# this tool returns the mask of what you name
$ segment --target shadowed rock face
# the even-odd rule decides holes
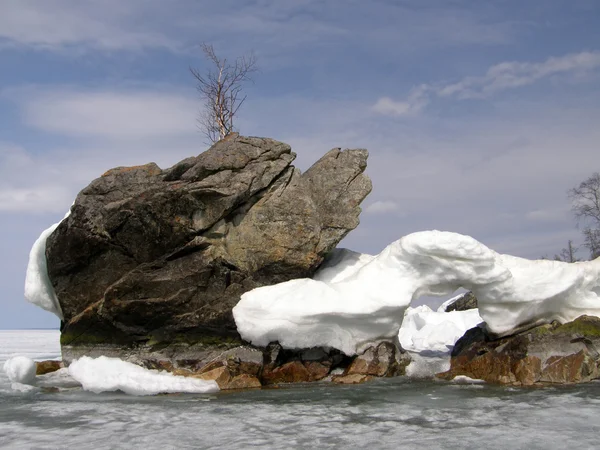
[[[371,189],[371,182],[365,174],[367,150],[331,150],[304,174],[290,165],[295,156],[288,145],[271,139],[238,136],[218,143],[199,156],[186,159],[164,171],[153,163],[142,166],[111,169],[81,191],[71,209],[71,213],[48,239],[46,251],[49,275],[64,314],[61,342],[65,345],[110,344],[126,346],[183,340],[187,344],[210,341],[216,336],[236,343],[239,339],[231,311],[243,293],[256,287],[312,275],[325,256],[347,233],[358,225],[359,205]]]
[[[473,293],[469,291],[452,303],[446,307],[446,312],[459,311],[464,311],[477,308],[478,306],[477,299]]]

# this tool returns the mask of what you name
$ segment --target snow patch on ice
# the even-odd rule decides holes
[[[81,384],[84,390],[96,393],[116,391],[121,391],[131,395],[143,396],[164,393],[207,393],[219,391],[217,382],[179,376],[164,372],[150,370],[119,359],[102,356],[95,358],[85,356],[77,360],[73,361],[68,370],[70,375]]]
[[[462,384],[482,384],[486,382],[484,380],[471,378],[467,376],[461,375],[455,376],[452,380],[453,383]]]
[[[472,291],[478,299],[479,313],[492,333],[505,333],[523,324],[535,321],[570,321],[583,314],[600,316],[600,259],[572,264],[555,261],[533,261],[496,253],[471,237],[449,232],[427,231],[410,234],[391,244],[373,259],[350,253],[337,254],[315,279],[298,279],[275,285],[258,288],[244,294],[233,311],[238,330],[244,339],[260,347],[277,340],[286,348],[334,347],[349,355],[356,354],[372,343],[382,339],[393,340],[398,334],[407,308],[413,300],[425,295],[446,296],[461,287]],[[445,336],[458,334],[457,322],[447,323],[448,329],[420,343],[413,341],[413,345],[423,347],[434,345],[438,350],[447,343]]]

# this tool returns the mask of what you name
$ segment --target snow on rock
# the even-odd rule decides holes
[[[600,259],[572,264],[556,261],[533,261],[496,253],[471,237],[449,232],[425,231],[408,235],[389,245],[378,255],[355,270],[349,270],[350,263],[339,263],[342,277],[336,278],[334,264],[326,268],[327,272],[316,279],[300,279],[252,290],[244,294],[233,311],[238,330],[243,338],[261,347],[274,340],[289,348],[304,348],[316,346],[334,347],[349,355],[358,353],[368,345],[382,339],[392,340],[398,335],[406,309],[413,300],[425,295],[448,295],[461,287],[473,291],[479,302],[479,313],[492,333],[505,333],[521,325],[537,321],[570,321],[583,314],[600,316]],[[432,338],[438,346],[443,338]]]
[[[408,308],[405,314],[403,322],[399,332],[399,340],[402,348],[410,352],[449,354],[455,343],[466,331],[482,322],[477,309],[473,309],[465,311],[443,312],[433,311],[427,306],[421,306],[414,308]]]
[[[374,255],[363,254],[342,248],[337,248],[330,252],[313,277],[313,279],[324,282],[335,283],[342,281],[346,279],[362,267],[374,259]]]
[[[23,385],[31,385],[35,383],[36,375],[36,364],[32,359],[22,356],[16,356],[9,359],[5,362],[3,367],[4,371],[12,383],[17,383]]]
[[[161,393],[207,393],[219,391],[218,386],[215,381],[207,381],[193,378],[178,376],[165,372],[153,371],[119,359],[102,356],[95,358],[85,356],[72,362],[68,369],[70,376],[79,382],[85,390],[97,393],[115,391],[120,390],[128,394],[141,396],[148,395],[155,395]]]
[[[54,314],[62,320],[63,316],[61,308],[52,285],[48,276],[46,254],[46,240],[58,226],[60,222],[44,230],[33,245],[30,252],[25,281],[25,297],[29,302],[42,308]],[[63,219],[69,216],[70,210]]]
[[[600,257],[595,260],[573,263],[545,260],[533,260],[495,253],[496,266],[504,268],[511,275],[501,282],[485,285],[472,290],[478,300],[479,313],[486,323],[488,330],[499,335],[503,335],[520,326],[538,323],[548,323],[554,320],[564,323],[571,321],[582,315],[600,316]]]

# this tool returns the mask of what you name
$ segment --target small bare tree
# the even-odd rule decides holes
[[[572,240],[568,240],[568,246],[562,249],[560,253],[554,256],[554,260],[559,261],[569,262],[571,263],[576,262],[581,260],[575,255],[579,248],[580,247],[575,247]]]
[[[569,197],[572,202],[572,209],[579,226],[583,226],[584,244],[590,252],[592,258],[600,257],[600,173],[596,172],[578,186],[568,191]]]
[[[242,87],[245,82],[252,80],[251,75],[257,71],[257,59],[254,54],[238,57],[233,63],[224,58],[220,59],[216,54],[212,45],[202,44],[202,49],[206,57],[213,66],[203,75],[199,70],[190,67],[190,71],[197,81],[197,89],[205,103],[204,109],[200,114],[198,121],[200,127],[211,143],[218,142],[234,130],[234,119],[239,109],[246,99],[242,92]]]

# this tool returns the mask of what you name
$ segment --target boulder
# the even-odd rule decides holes
[[[168,360],[181,358],[210,360],[215,345],[222,351],[242,344],[231,311],[243,293],[257,287],[312,275],[327,254],[350,231],[358,225],[359,204],[371,190],[371,182],[364,173],[368,154],[366,150],[331,150],[304,174],[290,164],[296,156],[287,144],[265,138],[233,136],[196,157],[188,158],[165,170],[152,163],[141,166],[115,168],[102,175],[79,193],[69,215],[48,238],[46,249],[48,273],[64,315],[61,342],[66,360],[98,347],[112,348],[112,356],[118,356],[125,347],[143,360],[158,350]]]
[[[410,358],[407,353],[400,351],[392,342],[381,342],[378,346],[367,348],[362,354],[357,356],[347,368],[343,375],[365,375],[381,377],[391,377],[405,374],[406,367],[410,362]]]
[[[36,362],[36,375],[44,375],[50,373],[55,372],[64,367],[63,361],[53,360],[46,360],[42,361]]]
[[[463,311],[477,308],[478,306],[477,299],[473,293],[470,291],[465,293],[462,297],[460,297],[453,302],[446,306],[445,312],[459,311]]]
[[[450,371],[437,375],[448,380],[461,375],[494,383],[527,386],[551,383],[565,384],[586,382],[600,377],[600,318],[584,315],[571,322],[560,324],[556,323],[539,326],[518,334],[493,340],[483,328],[476,327],[468,331],[456,344],[452,353]]]

